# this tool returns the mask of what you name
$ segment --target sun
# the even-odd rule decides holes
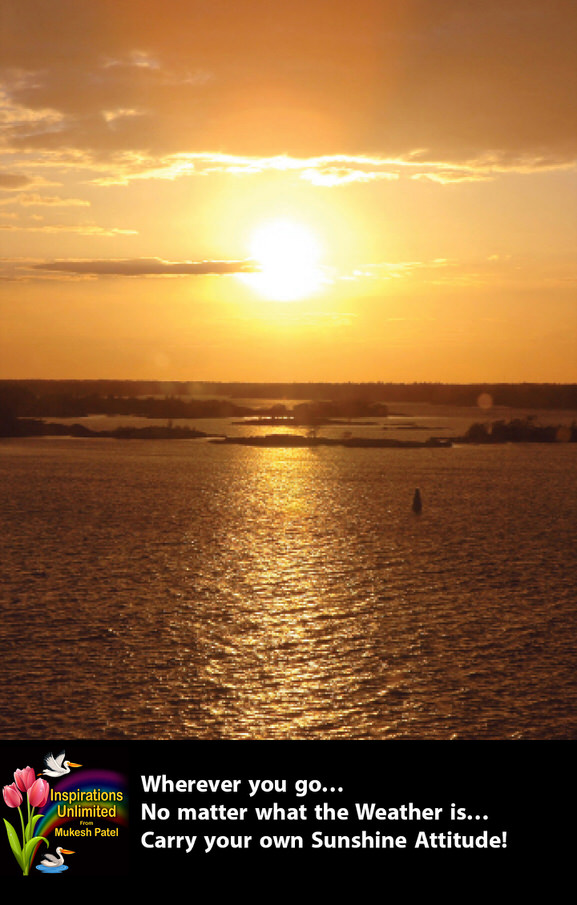
[[[255,230],[250,241],[250,253],[258,268],[256,272],[246,275],[246,280],[262,294],[275,301],[289,301],[302,298],[318,289],[323,279],[320,263],[320,246],[316,236],[308,227],[296,221],[288,220],[274,220],[264,223]]]

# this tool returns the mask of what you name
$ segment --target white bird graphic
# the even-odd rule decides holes
[[[56,868],[62,866],[64,863],[64,854],[73,854],[74,851],[65,849],[61,847],[57,847],[56,851],[56,855],[48,854],[41,860],[40,864],[48,868]]]
[[[71,767],[79,767],[83,765],[63,759],[65,758],[65,753],[63,750],[56,758],[51,754],[46,755],[44,762],[45,767],[41,775],[57,778],[69,773]]]

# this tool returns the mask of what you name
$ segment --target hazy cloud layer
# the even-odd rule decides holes
[[[58,207],[85,207],[90,205],[87,200],[75,198],[63,198],[59,196],[49,195],[45,195],[38,193],[22,193],[17,195],[11,196],[0,200],[0,205],[12,205],[16,204],[25,207],[35,207],[39,206]]]
[[[360,0],[353,7],[330,0],[277,5],[259,0],[233,4],[224,0],[100,0],[90,4],[71,0],[3,0],[0,24],[0,102],[5,146],[22,150],[70,148],[99,154],[142,149],[153,155],[216,148],[230,154],[274,156],[283,153],[300,158],[340,152],[355,156],[362,152],[401,159],[416,149],[425,149],[429,159],[461,165],[491,153],[496,160],[548,159],[568,163],[577,157],[573,104],[577,86],[575,57],[577,5],[571,0],[486,0],[482,3],[457,0]],[[340,179],[355,179],[355,172],[341,174]]]
[[[17,233],[18,232],[42,233],[58,235],[59,234],[76,233],[82,236],[94,238],[104,237],[132,236],[137,234],[137,230],[132,230],[113,227],[104,227],[94,224],[48,224],[33,222],[32,223],[6,224],[0,224],[0,230]]]

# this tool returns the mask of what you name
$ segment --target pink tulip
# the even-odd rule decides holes
[[[17,769],[14,774],[15,781],[18,788],[23,792],[27,791],[35,781],[35,774],[33,768],[28,766],[23,770]]]
[[[15,782],[10,785],[3,786],[3,795],[5,803],[10,807],[19,807],[22,802],[22,795]]]
[[[29,802],[32,807],[43,807],[48,799],[50,788],[48,783],[45,779],[38,778],[31,786],[28,790],[28,796]]]

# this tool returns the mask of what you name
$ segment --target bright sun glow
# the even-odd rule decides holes
[[[261,225],[253,235],[250,245],[250,252],[259,268],[258,272],[246,275],[246,281],[256,288],[260,293],[276,301],[288,301],[301,298],[316,290],[322,282],[322,273],[319,265],[320,249],[316,238],[308,228],[294,221],[277,220]]]

